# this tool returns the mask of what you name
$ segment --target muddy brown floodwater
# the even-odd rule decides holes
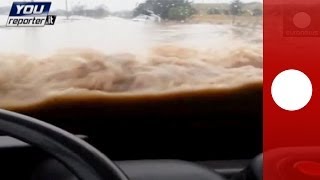
[[[127,101],[145,101],[167,99],[204,95],[218,96],[222,97],[237,94],[245,94],[262,89],[262,32],[261,27],[237,27],[230,25],[196,24],[179,24],[167,25],[139,23],[111,17],[97,20],[78,17],[71,21],[58,19],[57,24],[53,26],[40,28],[0,28],[0,40],[7,43],[0,44],[0,107],[20,111],[60,105],[72,102],[91,103],[100,103],[104,104]]]

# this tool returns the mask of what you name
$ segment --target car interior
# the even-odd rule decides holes
[[[262,180],[262,174],[262,41],[261,2],[252,3],[238,0],[218,2],[175,0],[160,0],[130,1],[126,0],[92,1],[53,1],[49,14],[51,18],[57,16],[55,24],[38,27],[12,27],[0,26],[0,38],[8,43],[0,44],[0,179],[61,180],[239,180]],[[0,21],[6,23],[13,1],[1,1],[0,6]],[[29,5],[38,1],[28,1]],[[147,18],[135,20],[142,16]]]
[[[14,123],[14,128],[7,128],[5,124],[0,126],[5,135],[11,135],[17,139],[5,136],[0,137],[2,169],[8,169],[3,172],[13,179],[19,179],[25,177],[31,177],[35,179],[70,179],[75,178],[62,164],[70,165],[66,162],[68,155],[58,149],[64,146],[71,146],[68,141],[74,141],[74,135],[92,145],[115,163],[108,162],[116,169],[121,169],[120,174],[126,174],[123,178],[119,175],[105,174],[106,179],[122,179],[127,176],[131,179],[141,180],[150,179],[191,179],[234,179],[238,180],[261,179],[261,171],[262,161],[259,155],[262,151],[262,98],[261,86],[252,86],[244,89],[241,97],[235,93],[219,96],[201,93],[197,96],[178,96],[171,99],[167,98],[155,102],[149,101],[135,102],[124,104],[115,102],[111,104],[95,103],[85,106],[79,102],[65,106],[53,106],[49,109],[41,108],[29,112],[23,111],[19,113],[32,117],[51,124],[71,133],[70,137],[63,137],[63,134],[46,134],[52,131],[52,127],[45,124],[38,124],[30,119],[30,123],[36,123],[39,127],[23,125],[24,121],[13,121],[12,118],[28,119],[28,117],[1,111],[0,119],[6,123]],[[87,145],[81,142],[78,148],[68,150],[73,153],[80,153],[84,156],[90,156],[85,154]],[[42,136],[42,133],[50,138],[56,138],[54,143],[59,143],[61,147],[55,147],[50,141],[43,138],[36,140],[34,136]],[[90,158],[89,165],[95,166],[95,162]],[[22,140],[34,145],[33,147],[16,139]],[[61,154],[60,161],[54,160]],[[11,173],[10,169],[14,169],[17,173]],[[30,128],[28,131],[22,128]]]

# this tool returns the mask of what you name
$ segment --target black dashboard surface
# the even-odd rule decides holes
[[[83,134],[87,136],[89,142],[111,158],[115,160],[161,159],[205,160],[250,159],[262,152],[262,87],[255,87],[249,90],[244,90],[237,93],[215,95],[209,94],[200,94],[196,97],[193,95],[162,99],[155,102],[151,99],[145,99],[142,101],[127,101],[107,102],[97,99],[97,102],[89,102],[85,100],[73,101],[66,101],[63,105],[59,104],[54,104],[50,106],[44,106],[34,109],[24,109],[17,111],[21,113],[50,123],[75,134]]]

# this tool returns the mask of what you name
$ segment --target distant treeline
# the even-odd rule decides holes
[[[227,3],[216,3],[208,4],[210,3],[202,4],[195,4],[193,5],[197,10],[199,14],[207,14],[211,15],[215,14],[232,15],[244,15],[261,16],[263,13],[263,4],[258,2],[244,3],[239,0],[233,0],[231,4]]]
[[[192,6],[192,3],[188,0],[147,0],[143,3],[139,4],[137,8],[136,7],[133,13],[133,16],[136,16],[140,14],[144,14],[149,11],[151,11],[155,14],[159,16],[163,19],[176,20],[183,20],[187,18],[196,13],[196,9]]]
[[[229,3],[193,3],[189,0],[147,0],[143,3],[139,4],[137,8],[136,7],[133,13],[133,16],[137,16],[137,15],[152,11],[163,19],[166,20],[184,20],[188,18],[193,15],[200,14],[215,14],[234,15],[239,16],[243,15],[260,16],[262,15],[262,3],[244,3],[240,0],[234,0]]]

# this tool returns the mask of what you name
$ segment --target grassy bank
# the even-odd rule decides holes
[[[241,24],[245,25],[246,24],[257,25],[261,25],[262,23],[262,17],[260,16],[238,16],[234,17],[229,15],[211,15],[197,14],[188,19],[187,22],[194,23],[207,23],[226,24],[236,24],[241,25]]]

